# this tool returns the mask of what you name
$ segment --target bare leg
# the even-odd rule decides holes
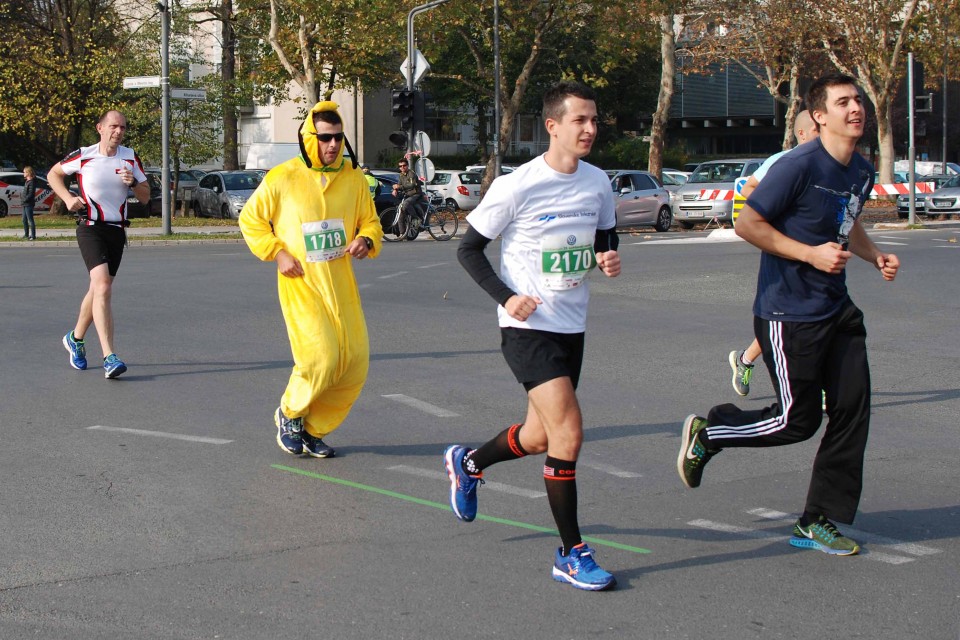
[[[107,264],[101,264],[90,271],[90,286],[81,303],[78,319],[74,331],[75,338],[83,339],[92,322],[96,327],[104,357],[113,353],[113,322],[111,304],[113,277],[109,275],[109,269]]]
[[[761,355],[761,349],[758,340],[754,339],[744,352],[742,356],[743,361],[751,363],[755,362]]]

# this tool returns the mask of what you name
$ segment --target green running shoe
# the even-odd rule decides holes
[[[817,549],[832,555],[856,555],[860,549],[859,544],[853,540],[842,535],[834,524],[821,515],[818,520],[805,528],[801,526],[799,519],[795,524],[793,531],[793,536],[789,541],[792,546],[800,548]]]
[[[754,366],[753,364],[747,365],[742,362],[742,352],[731,351],[728,357],[729,364],[733,372],[732,383],[734,389],[737,394],[741,396],[748,396],[750,389],[750,383]]]
[[[699,432],[707,427],[707,420],[692,413],[684,421],[682,433],[682,442],[677,461],[678,472],[685,485],[689,488],[695,488],[700,485],[704,465],[720,450],[707,450],[701,443],[698,437]]]

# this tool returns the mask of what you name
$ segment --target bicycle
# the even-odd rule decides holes
[[[451,239],[456,233],[459,223],[456,213],[445,204],[439,207],[431,202],[427,203],[422,217],[417,215],[413,206],[404,207],[408,199],[404,199],[400,206],[392,207],[383,210],[380,217],[384,240],[388,242],[396,242],[416,239],[421,231],[426,230],[435,240],[444,241]],[[400,216],[400,211],[405,211],[404,215]]]

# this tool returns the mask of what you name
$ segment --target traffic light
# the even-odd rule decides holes
[[[405,90],[394,90],[392,93],[392,115],[400,119],[403,130],[409,130],[413,123],[415,96],[413,91]]]

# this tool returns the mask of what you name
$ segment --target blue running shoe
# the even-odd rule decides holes
[[[70,364],[73,368],[84,371],[87,367],[87,362],[85,356],[85,344],[83,340],[75,340],[73,331],[69,331],[63,338],[62,342],[67,351],[70,353]]]
[[[335,449],[324,443],[322,439],[313,436],[304,429],[301,435],[303,446],[303,453],[316,458],[327,458],[335,456]]]
[[[303,418],[287,418],[283,413],[279,406],[275,413],[275,423],[278,429],[277,438],[277,442],[281,449],[290,454],[297,455],[303,453]]]
[[[105,378],[110,379],[116,378],[127,371],[127,366],[115,354],[111,354],[104,359],[104,366]]]
[[[471,450],[459,445],[451,445],[445,450],[444,457],[445,468],[450,481],[450,506],[457,518],[468,523],[475,519],[477,512],[477,484],[483,484],[482,473],[474,476],[468,474],[463,470],[462,463],[463,459]]]
[[[562,548],[558,548],[555,555],[555,561],[552,571],[553,578],[559,582],[566,582],[579,589],[596,591],[608,589],[616,585],[616,580],[614,576],[597,565],[593,558],[594,550],[581,543],[571,549],[567,556],[562,556]]]

